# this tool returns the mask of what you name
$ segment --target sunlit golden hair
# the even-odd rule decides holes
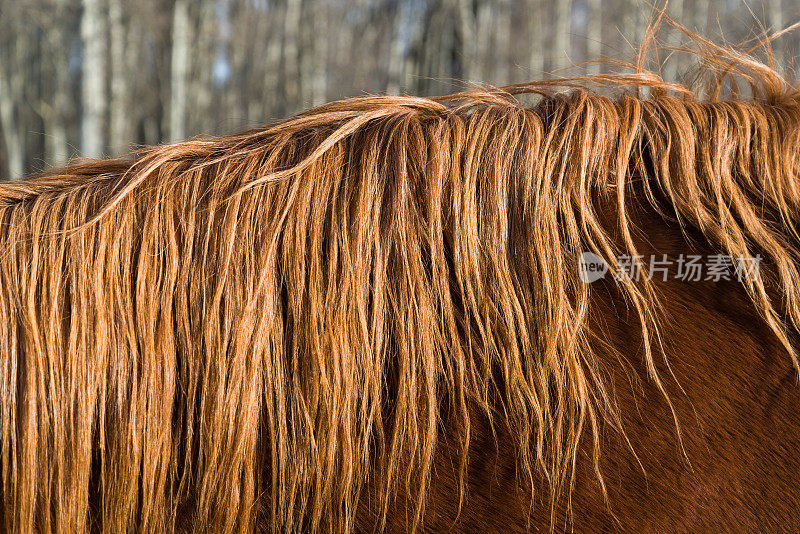
[[[588,440],[596,458],[602,453],[597,425],[616,421],[614,401],[594,354],[603,339],[587,325],[593,287],[580,281],[576,258],[584,251],[594,252],[614,269],[620,255],[636,256],[631,196],[701,235],[732,257],[761,255],[768,269],[744,285],[764,321],[796,360],[790,336],[800,320],[797,232],[800,94],[771,68],[745,55],[697,38],[706,81],[693,88],[667,83],[642,67],[632,74],[587,77],[475,90],[439,98],[367,97],[333,102],[261,129],[229,137],[200,139],[144,150],[129,159],[80,163],[43,176],[0,184],[0,456],[5,527],[12,532],[139,531],[353,531],[356,507],[368,480],[381,490],[370,498],[382,522],[396,494],[414,501],[418,526],[442,426],[454,429],[461,455],[460,474],[469,470],[470,410],[477,410],[515,438],[521,485],[535,493],[542,480],[554,497],[568,494],[578,447]],[[637,319],[652,380],[664,391],[654,361],[666,354],[659,334],[658,293],[646,278],[621,281],[618,289]],[[782,289],[783,302],[772,302],[765,288],[771,283]],[[614,207],[613,214],[598,211],[600,201]]]

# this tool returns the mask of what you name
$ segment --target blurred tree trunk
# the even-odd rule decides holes
[[[702,36],[705,36],[708,26],[710,6],[709,0],[697,0],[691,1],[687,0],[684,6],[687,7],[691,4],[691,10],[686,14],[691,16],[691,21],[687,21],[687,24],[690,24],[690,29]]]
[[[489,49],[494,52],[490,57],[489,64],[495,67],[491,70],[493,79],[487,80],[497,85],[504,85],[512,83],[512,69],[514,65],[512,58],[512,5],[511,0],[496,0],[495,13],[492,22],[493,38]]]
[[[281,59],[282,43],[281,34],[278,30],[279,26],[274,22],[277,20],[285,19],[285,14],[280,11],[284,8],[282,3],[278,5],[272,5],[271,8],[274,12],[270,18],[267,32],[265,32],[266,38],[265,67],[263,89],[261,93],[261,98],[263,102],[263,112],[266,117],[274,116],[277,110],[279,100],[278,93],[280,89],[281,79],[281,68],[280,70]]]
[[[83,44],[82,73],[82,110],[83,114],[81,138],[81,151],[83,156],[92,158],[101,157],[104,151],[104,126],[106,110],[105,71],[106,60],[105,55],[106,44],[105,33],[106,27],[103,15],[102,0],[83,0],[83,13],[81,21],[81,33]]]
[[[69,83],[69,53],[70,45],[67,31],[68,17],[67,12],[68,2],[64,0],[58,0],[54,6],[54,17],[52,25],[48,29],[48,39],[46,44],[50,57],[50,80],[45,81],[52,96],[41,114],[44,124],[45,136],[45,161],[48,166],[55,166],[63,164],[69,158],[67,121],[72,107]]]
[[[474,33],[474,42],[473,61],[471,67],[471,73],[473,81],[480,82],[484,81],[490,57],[492,37],[492,21],[494,20],[496,9],[495,0],[483,0],[478,2],[477,10],[475,14]]]
[[[483,0],[476,3],[471,0],[456,0],[454,7],[457,14],[457,23],[456,27],[458,56],[461,62],[461,76],[465,81],[479,82],[483,81],[483,71],[486,66],[486,56],[488,45],[491,39],[492,29],[490,24],[492,13],[492,0]]]
[[[397,8],[397,12],[394,18],[394,23],[392,27],[392,40],[389,50],[389,56],[387,66],[387,81],[386,90],[387,94],[399,94],[406,81],[406,58],[410,43],[410,23],[409,16],[411,7],[408,2],[400,2]],[[460,3],[465,3],[467,0],[460,0]]]
[[[546,21],[548,13],[547,5],[541,0],[525,0],[528,38],[525,42],[527,42],[529,49],[528,66],[530,70],[530,77],[533,79],[541,79],[545,77],[546,37]]]
[[[570,33],[572,0],[560,0],[554,3],[555,10],[553,27],[554,31],[551,53],[551,70],[556,71],[570,65],[571,49],[571,37]],[[557,76],[565,74],[562,72],[556,72]]]
[[[24,176],[25,155],[24,138],[20,135],[17,111],[19,107],[17,99],[18,95],[12,90],[13,80],[21,75],[19,69],[10,69],[0,53],[0,121],[7,157],[8,164],[7,177],[14,179]]]
[[[170,98],[170,109],[168,129],[169,140],[174,142],[186,138],[186,108],[189,62],[190,62],[189,51],[191,40],[191,26],[189,14],[189,0],[176,0],[173,14]]]
[[[476,79],[480,68],[481,60],[479,56],[475,38],[477,29],[477,23],[472,0],[456,0],[455,8],[458,16],[457,33],[458,48],[462,63],[462,77],[468,81],[481,81]]]
[[[599,74],[601,70],[601,65],[600,61],[602,53],[603,35],[603,19],[602,0],[587,0],[587,5],[588,11],[587,15],[586,36],[587,48],[586,53],[588,62],[586,66],[586,70],[588,74]]]
[[[410,76],[414,68],[414,61],[413,52],[419,48],[423,30],[422,18],[420,14],[422,10],[421,6],[412,2],[399,2],[397,16],[395,17],[387,71],[387,94],[399,94],[401,90],[408,90],[411,83]],[[467,0],[459,0],[459,6]]]
[[[628,45],[630,52],[630,57],[618,57],[622,60],[634,59],[638,52],[645,25],[644,16],[642,11],[647,4],[644,3],[639,0],[625,0],[620,7],[622,18],[622,25],[621,29],[622,37]]]
[[[443,76],[449,76],[448,57],[453,51],[452,47],[454,43],[452,37],[452,14],[445,3],[429,6],[424,16],[425,26],[423,40],[420,47],[420,54],[419,75],[415,92],[426,94],[436,93],[440,92],[439,85]]]
[[[134,119],[130,114],[130,89],[128,81],[129,69],[134,66],[130,61],[130,57],[125,50],[133,46],[129,38],[129,31],[126,25],[123,2],[122,0],[110,0],[109,10],[111,72],[111,88],[109,130],[109,144],[111,151],[116,154],[129,151],[132,140],[132,126]]]
[[[300,29],[305,31],[306,37],[303,41],[305,45],[300,54],[300,78],[303,82],[302,87],[302,106],[317,106],[325,102],[326,96],[326,73],[327,63],[326,59],[328,31],[328,4],[324,0],[316,4],[307,3],[305,7],[308,16],[305,24],[302,24]]]
[[[284,22],[284,59],[285,97],[288,104],[290,113],[294,111],[299,102],[302,88],[301,72],[299,67],[300,63],[300,53],[299,42],[301,27],[301,0],[287,0]]]
[[[193,74],[189,81],[191,109],[196,111],[186,118],[191,126],[191,132],[195,134],[202,133],[212,133],[214,125],[213,101],[214,93],[213,65],[218,39],[214,9],[214,5],[209,2],[204,2],[200,9],[199,22],[196,33],[192,67]]]

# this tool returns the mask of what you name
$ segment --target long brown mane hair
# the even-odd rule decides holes
[[[476,444],[494,435],[507,436],[516,484],[554,519],[575,488],[576,465],[586,453],[599,492],[608,496],[601,460],[607,431],[627,439],[623,413],[608,366],[639,357],[672,416],[667,438],[681,449],[683,418],[669,393],[669,355],[680,343],[662,333],[664,292],[655,279],[625,279],[600,287],[581,282],[576,262],[588,250],[615,270],[621,256],[637,258],[643,243],[640,221],[653,214],[684,243],[699,242],[730,257],[761,255],[765,266],[740,286],[786,362],[798,362],[794,337],[800,318],[800,250],[796,225],[799,206],[800,94],[770,67],[734,50],[698,39],[707,84],[689,88],[664,82],[651,71],[485,88],[439,98],[365,97],[333,102],[270,126],[230,137],[200,139],[146,149],[126,159],[79,163],[41,176],[0,185],[0,453],[4,523],[8,532],[137,531],[191,530],[220,532],[360,529],[359,510],[369,508],[365,525],[387,527],[398,498],[407,503],[405,528],[424,526],[435,459],[442,446],[452,451],[458,504],[470,505],[469,475]],[[627,310],[628,344],[611,344],[601,327],[609,298]]]

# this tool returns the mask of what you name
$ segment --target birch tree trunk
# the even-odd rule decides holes
[[[189,16],[189,0],[176,0],[174,9],[172,33],[171,79],[170,88],[170,109],[168,129],[170,141],[177,141],[186,138],[186,102],[188,94],[187,88],[188,82],[188,71],[190,63],[189,50],[191,39],[191,28]]]
[[[486,0],[479,3],[475,17],[474,31],[474,35],[473,39],[475,39],[471,69],[471,75],[474,81],[484,81],[488,61],[491,56],[489,55],[491,46],[493,16],[495,9],[495,0]]]
[[[8,176],[2,177],[15,179],[20,178],[24,175],[24,168],[25,152],[23,139],[19,132],[16,117],[16,98],[12,91],[11,76],[19,76],[18,72],[11,73],[0,54],[0,126],[2,130],[8,162]]]
[[[462,73],[463,78],[468,81],[475,81],[476,67],[480,61],[476,54],[476,49],[474,36],[476,31],[475,24],[475,18],[473,12],[471,0],[455,0],[455,8],[457,15],[457,27],[458,45],[459,53],[462,59],[463,70]],[[402,16],[405,10],[401,4],[400,12]]]
[[[644,26],[644,15],[641,11],[648,5],[640,0],[623,0],[615,4],[622,18],[622,25],[619,30],[622,35],[623,42],[625,46],[617,55],[615,59],[635,61],[638,53],[642,38]]]
[[[194,49],[192,69],[195,73],[189,81],[189,88],[191,107],[195,112],[186,117],[193,133],[211,133],[214,124],[213,111],[213,83],[212,63],[210,58],[214,57],[219,37],[216,31],[214,5],[206,1],[200,8],[199,21],[196,31],[196,44]]]
[[[561,0],[554,3],[555,8],[554,19],[554,32],[552,52],[552,71],[569,66],[571,54],[570,43],[571,45],[570,31],[572,0]],[[559,75],[564,73],[555,73]]]
[[[328,67],[327,54],[328,49],[327,42],[329,38],[330,15],[327,2],[322,2],[322,12],[315,21],[316,34],[314,36],[314,71],[313,82],[314,86],[313,95],[313,105],[317,106],[327,102],[328,80],[327,71]]]
[[[267,117],[271,117],[276,111],[281,78],[281,71],[280,67],[282,43],[280,33],[277,31],[279,26],[271,22],[269,28],[266,39],[265,65],[263,91],[261,97],[263,104],[263,114]],[[280,18],[282,14],[282,4],[272,8],[276,11],[275,18]]]
[[[398,7],[398,13],[394,23],[393,35],[387,72],[387,93],[392,94],[398,94],[403,89],[408,90],[411,81],[410,76],[414,66],[413,50],[419,45],[422,31],[422,6],[416,5],[410,2],[402,2]],[[468,0],[458,0],[460,10],[461,4],[465,4]],[[460,24],[462,15],[459,10],[459,22]],[[466,17],[471,17],[471,13],[467,13]],[[464,46],[462,41],[462,51]]]
[[[285,94],[286,100],[289,105],[289,112],[293,111],[297,104],[301,95],[302,85],[301,73],[299,68],[300,60],[299,56],[300,50],[299,45],[301,18],[301,0],[287,0],[284,23],[284,60]]]
[[[599,74],[601,70],[601,63],[598,61],[601,59],[603,38],[602,32],[603,28],[602,23],[602,0],[587,0],[587,7],[588,9],[586,29],[587,50],[586,51],[588,62],[586,68],[587,74]]]
[[[530,70],[530,77],[533,79],[539,79],[544,78],[545,74],[546,40],[546,28],[545,21],[547,17],[547,6],[540,0],[525,0],[527,24],[529,53],[528,66]]]
[[[102,0],[83,0],[83,13],[81,21],[81,33],[83,44],[82,73],[82,107],[81,152],[86,157],[96,158],[102,156],[104,149],[103,134],[106,110],[105,71],[105,53],[106,44],[102,5]]]
[[[126,50],[130,45],[129,36],[124,20],[122,0],[110,0],[109,8],[111,71],[111,93],[110,106],[109,145],[113,153],[127,152],[132,141],[131,136],[131,121],[129,106],[128,61]]]
[[[511,39],[512,29],[512,4],[511,0],[495,0],[496,4],[495,13],[493,17],[493,41],[490,46],[494,53],[490,57],[494,66],[492,80],[493,83],[502,85],[509,84],[513,82],[512,76],[517,75],[512,70],[514,63],[512,59],[512,43]]]
[[[69,78],[69,45],[67,36],[65,20],[67,20],[67,0],[58,0],[55,5],[54,21],[48,32],[49,36],[47,46],[51,57],[50,66],[50,79],[48,83],[52,96],[42,116],[45,127],[45,161],[48,167],[58,166],[62,164],[69,158],[67,124],[67,117],[73,106],[70,101]]]
[[[326,2],[322,1],[308,9],[310,15],[307,20],[302,26],[306,33],[305,46],[300,55],[300,67],[301,73],[300,78],[303,82],[302,106],[316,106],[324,103],[326,90],[326,65],[325,56],[327,49],[326,43],[328,11]]]
[[[387,81],[386,90],[387,94],[395,95],[400,93],[401,88],[405,83],[405,72],[406,52],[408,44],[408,21],[407,21],[409,5],[403,1],[398,7],[394,20],[392,41],[389,50],[389,54],[387,66]]]

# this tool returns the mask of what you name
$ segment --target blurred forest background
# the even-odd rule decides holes
[[[61,164],[71,157],[117,155],[140,145],[174,141],[202,134],[224,134],[263,124],[329,100],[367,93],[409,93],[425,95],[452,91],[471,81],[500,85],[551,76],[595,72],[605,67],[585,60],[603,58],[631,60],[651,15],[651,4],[641,0],[135,0],[0,0],[0,176],[13,178]],[[667,11],[685,26],[718,41],[741,43],[800,21],[799,0],[670,0]],[[800,36],[795,31],[774,43],[776,59],[789,70],[800,48]],[[679,79],[690,71],[690,59],[678,55],[664,65],[664,78]],[[673,45],[680,44],[680,33],[672,29],[665,38]]]

